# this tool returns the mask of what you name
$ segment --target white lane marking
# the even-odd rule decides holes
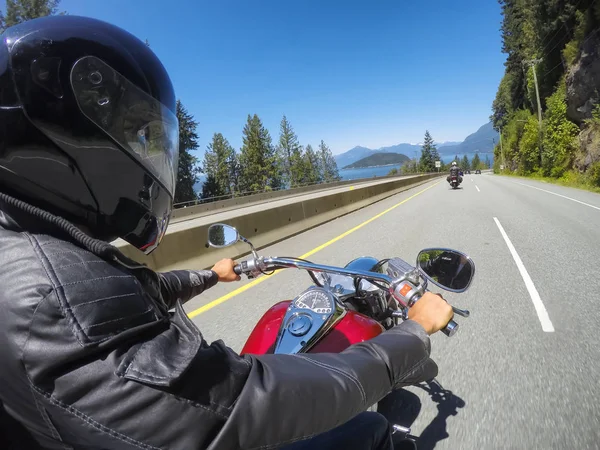
[[[476,184],[475,186],[478,192],[481,192],[478,186]]]
[[[575,199],[566,196],[550,191],[533,186],[527,184],[516,182],[513,181],[513,183],[528,187],[535,189],[554,195],[573,201],[584,205],[595,209],[600,210],[600,207],[595,206]]]
[[[471,177],[470,181],[473,182],[473,179]]]
[[[544,332],[554,332],[554,328],[547,311],[534,284],[516,250],[502,226],[496,217],[493,218],[502,235],[510,251],[524,281],[533,303]]]

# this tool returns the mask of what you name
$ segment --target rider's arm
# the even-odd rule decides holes
[[[324,432],[344,423],[380,400],[393,389],[433,378],[437,375],[437,367],[430,358],[430,340],[423,327],[416,322],[409,320],[369,341],[354,345],[339,354],[257,355],[246,355],[245,359],[250,363],[250,369],[244,384],[224,425],[210,448],[215,449],[238,448],[245,449],[274,448]]]
[[[208,289],[212,287],[219,281],[229,282],[238,280],[241,278],[232,270],[235,265],[235,261],[231,259],[223,259],[215,264],[211,270],[194,271],[190,270],[179,270],[163,273],[158,273],[160,281],[162,297],[169,309],[173,308],[178,300],[184,303]]]
[[[160,281],[161,291],[163,299],[169,309],[173,307],[178,299],[183,303],[200,294],[215,285],[218,281],[218,276],[216,272],[211,270],[192,271],[190,270],[175,270],[168,272],[158,273]]]

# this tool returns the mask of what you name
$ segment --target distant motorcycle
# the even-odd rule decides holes
[[[458,176],[450,176],[450,178],[449,182],[452,189],[457,189],[460,183],[459,178]]]

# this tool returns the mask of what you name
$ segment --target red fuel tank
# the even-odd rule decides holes
[[[307,353],[319,353],[328,352],[337,353],[342,351],[351,345],[368,340],[382,333],[384,329],[378,322],[366,316],[353,311],[348,311],[345,315],[327,335]],[[273,353],[278,332],[289,305],[291,301],[287,300],[276,304],[267,311],[257,323],[240,354],[260,354]]]

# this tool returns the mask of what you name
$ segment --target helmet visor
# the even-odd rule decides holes
[[[170,194],[174,196],[178,167],[178,120],[171,111],[157,100],[140,89],[111,67],[96,57],[87,56],[78,60],[71,69],[70,80],[77,103],[84,115],[130,153],[135,158],[165,187]]]

